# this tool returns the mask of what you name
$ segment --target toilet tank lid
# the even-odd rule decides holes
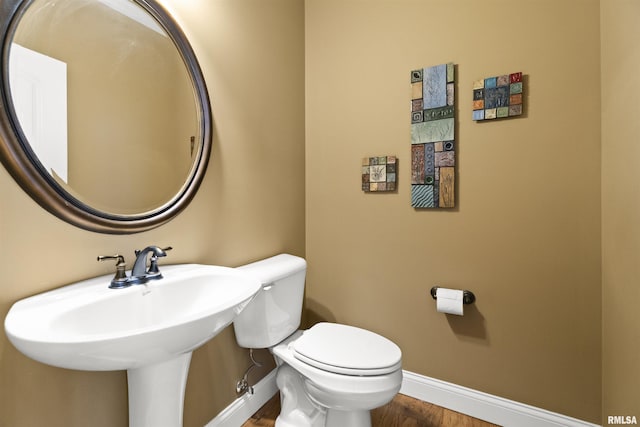
[[[401,361],[402,353],[399,347],[392,341],[371,331],[347,325],[321,322],[307,330],[293,344],[295,352],[308,360],[316,361],[326,366],[356,370],[383,370],[390,368],[397,369]]]
[[[305,270],[306,270],[306,260],[303,258],[288,254],[280,254],[275,256],[237,267],[244,272],[251,275],[260,281],[264,285],[269,285],[283,278]]]

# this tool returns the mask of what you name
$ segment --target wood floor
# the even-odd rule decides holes
[[[404,395],[398,394],[394,400],[388,404],[372,411],[372,427],[500,427],[489,423],[451,411]],[[279,394],[277,394],[248,420],[241,427],[274,427],[276,418],[280,410]]]

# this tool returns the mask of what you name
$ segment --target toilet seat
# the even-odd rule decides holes
[[[329,372],[347,375],[362,376],[372,376],[389,374],[401,368],[401,350],[396,344],[386,338],[367,330],[351,326],[332,323],[318,323],[306,331],[291,344],[294,357],[307,364]]]

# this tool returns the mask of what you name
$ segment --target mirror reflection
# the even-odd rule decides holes
[[[146,10],[130,0],[34,0],[21,16],[10,47],[8,64],[11,100],[22,132],[40,167],[50,174],[61,188],[88,206],[110,214],[131,215],[153,211],[171,201],[183,188],[191,175],[203,138],[200,132],[199,104],[189,72],[172,39]]]

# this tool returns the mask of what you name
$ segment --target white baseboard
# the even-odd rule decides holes
[[[246,393],[238,398],[207,424],[205,427],[240,427],[245,422],[278,392],[276,381],[276,369],[274,369],[262,379],[254,386],[254,393],[250,395]]]
[[[406,371],[403,371],[403,382],[400,393],[461,413],[505,427],[597,427],[597,425],[528,405],[506,399],[450,383]]]
[[[403,381],[400,393],[404,394],[417,399],[505,427],[598,427],[597,425],[566,416],[457,385],[403,370]],[[254,394],[241,396],[208,423],[205,427],[240,427],[277,392],[275,369],[254,386]]]

